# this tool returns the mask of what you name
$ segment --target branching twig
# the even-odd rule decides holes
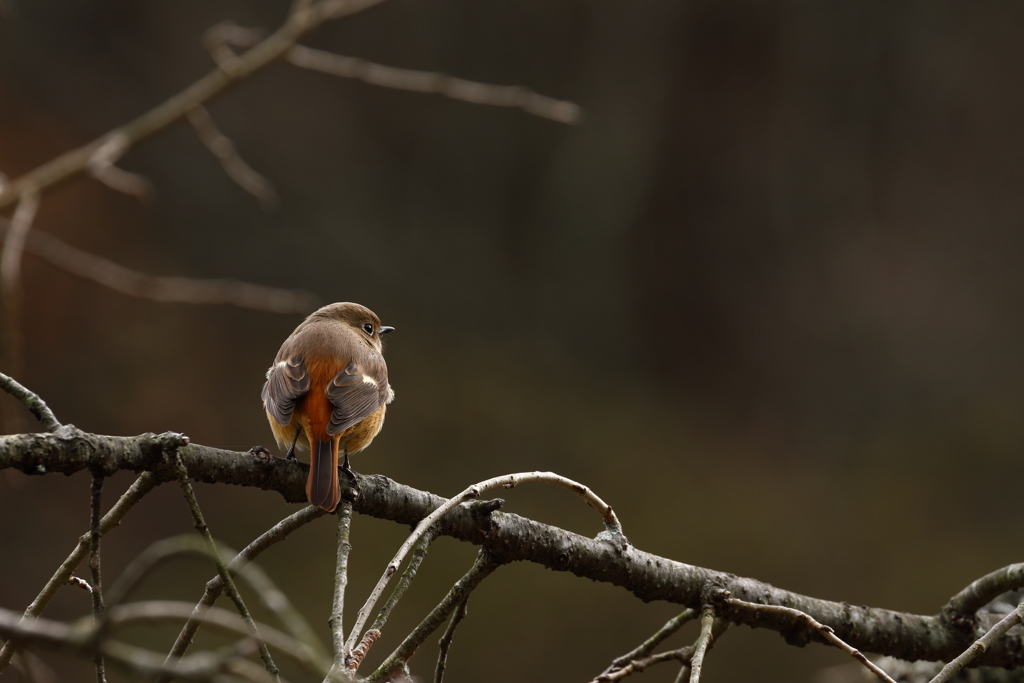
[[[459,504],[477,497],[487,490],[499,487],[510,489],[520,483],[529,482],[539,482],[550,483],[572,491],[583,497],[589,505],[602,514],[607,532],[624,541],[619,521],[611,507],[602,500],[587,487],[552,472],[531,472],[506,475],[486,480],[470,487],[444,503],[419,522],[413,532],[402,545],[390,563],[368,598],[357,614],[356,620],[345,646],[350,650],[354,648],[367,618],[390,579],[400,566],[409,550],[432,525]]]
[[[1004,593],[1024,587],[1024,562],[1007,566],[978,579],[966,587],[950,599],[943,612],[959,615],[969,615],[974,613],[979,609]]]
[[[104,477],[98,474],[94,474],[90,486],[91,497],[90,516],[90,552],[89,563],[92,579],[91,591],[93,606],[93,617],[97,624],[103,620],[105,611],[102,589],[100,546],[100,536],[101,506]],[[106,683],[105,665],[102,653],[97,653],[94,657],[97,683]]]
[[[317,296],[307,291],[277,288],[229,279],[206,279],[171,276],[155,276],[130,269],[72,246],[44,232],[32,231],[28,234],[25,249],[56,267],[73,275],[87,279],[126,295],[160,302],[198,304],[220,304],[284,314],[300,313],[305,314],[318,306]],[[7,220],[0,216],[0,237],[10,234]]]
[[[201,141],[219,161],[224,170],[242,189],[256,198],[264,210],[273,210],[278,204],[278,196],[271,182],[247,164],[238,153],[233,142],[218,129],[207,109],[199,104],[187,114],[188,119],[195,129]]]
[[[696,611],[692,609],[687,609],[667,622],[656,632],[635,649],[613,660],[607,669],[596,677],[595,681],[603,680],[602,677],[629,664],[631,661],[648,657],[659,644],[679,630],[684,625],[695,618]]]
[[[314,506],[307,507],[289,516],[261,535],[235,556],[227,566],[229,572],[232,576],[236,575],[263,551],[286,538],[295,530],[309,522],[326,514],[326,511]],[[171,660],[183,656],[202,623],[200,616],[205,608],[211,606],[222,593],[224,588],[223,580],[219,574],[207,582],[204,594],[178,636],[168,656],[167,666],[170,666]],[[312,649],[316,657],[326,658],[319,641],[303,619],[288,618],[283,620],[293,636]]]
[[[279,680],[279,672],[265,643],[259,636],[259,632],[219,553],[214,540],[206,524],[191,486],[188,480],[188,472],[179,456],[175,453],[174,462],[181,487],[194,521],[194,525],[206,544],[210,555],[224,584],[225,590],[228,596],[235,605],[239,613],[250,629],[250,634],[258,640],[260,656],[267,670],[275,680]]]
[[[419,647],[448,617],[457,605],[468,597],[475,588],[501,564],[487,550],[481,550],[471,568],[452,588],[435,608],[403,641],[396,649],[367,680],[373,682],[386,680],[394,670],[405,665]]]
[[[439,652],[438,659],[435,670],[434,683],[443,683],[443,678],[446,667],[447,655],[453,639],[455,631],[458,625],[466,616],[469,596],[467,595],[457,607],[444,633],[439,641]]]
[[[17,376],[21,370],[22,356],[20,271],[23,250],[39,205],[39,193],[32,191],[20,197],[11,222],[7,238],[0,253],[0,362],[5,370]],[[17,415],[12,415],[7,421],[12,422],[9,428],[21,423]],[[0,196],[4,192],[0,187]]]
[[[0,388],[20,400],[39,421],[47,431],[53,432],[61,427],[54,414],[42,399],[12,378],[0,372]]]
[[[700,634],[694,646],[694,652],[690,662],[690,675],[689,679],[690,683],[699,683],[700,676],[704,657],[712,638],[712,630],[715,620],[715,611],[711,605],[705,605],[702,609]]]
[[[893,679],[858,650],[848,644],[837,636],[832,628],[819,622],[806,613],[797,609],[776,605],[752,603],[729,597],[725,599],[726,604],[741,611],[757,612],[769,614],[783,614],[802,622],[819,633],[830,643],[849,654],[867,668],[878,678],[886,683],[896,683]]]
[[[144,601],[109,607],[104,632],[111,632],[125,625],[140,621],[154,624],[167,621],[177,621],[191,617],[196,609],[190,603],[175,601]],[[258,627],[258,641],[271,645],[276,649],[314,674],[323,675],[327,662],[323,659],[310,656],[308,649],[288,634],[261,623]],[[251,619],[222,608],[208,607],[200,610],[199,617],[204,624],[231,633],[252,638],[255,624]]]
[[[0,209],[8,206],[30,193],[41,193],[90,169],[97,152],[116,141],[116,150],[122,154],[136,144],[179,120],[198,106],[205,104],[228,87],[287,55],[302,37],[325,22],[358,13],[378,4],[384,0],[323,0],[319,2],[294,2],[284,25],[237,57],[222,59],[215,69],[185,89],[139,117],[87,144],[69,152],[0,187]],[[535,96],[531,99],[526,90],[504,90],[504,102],[480,102],[522,107],[526,111],[558,120],[568,120],[575,116],[576,108]],[[459,87],[468,101],[478,101],[479,93],[469,82],[460,82]],[[489,92],[483,100],[494,99],[494,95]]]
[[[475,104],[518,108],[528,113],[562,123],[571,124],[578,123],[580,116],[580,107],[572,102],[558,100],[540,95],[523,86],[502,86],[471,81],[441,73],[399,68],[378,64],[354,57],[340,55],[297,45],[288,50],[287,59],[293,65],[337,76],[357,79],[373,85],[396,89],[435,94]]]
[[[334,602],[329,624],[332,632],[333,646],[333,663],[331,672],[343,671],[345,666],[345,658],[349,654],[346,650],[343,625],[344,599],[348,581],[348,560],[351,549],[350,537],[352,514],[352,501],[343,500],[337,510],[338,520],[338,543],[336,565]]]
[[[0,255],[0,282],[6,294],[15,290],[19,282],[21,258],[26,241],[27,234],[31,228],[39,203],[39,194],[35,192],[27,192],[20,197],[16,209],[10,223],[9,234],[5,240],[3,249]]]
[[[420,566],[425,558],[430,545],[436,537],[436,533],[431,529],[423,536],[412,550],[409,562],[406,568],[388,599],[380,610],[369,630],[382,631],[390,615],[397,603],[404,595],[417,573]]]
[[[146,200],[151,197],[153,190],[151,185],[147,179],[140,175],[123,170],[115,165],[117,161],[129,149],[130,143],[126,135],[110,135],[106,140],[92,155],[88,163],[89,172],[98,180],[112,189],[135,197],[141,201]]]
[[[85,558],[90,547],[91,533],[86,533],[81,536],[76,547],[24,612],[23,619],[30,619],[39,616],[48,603],[61,587],[67,583],[75,570]],[[101,536],[117,526],[128,511],[150,491],[158,485],[159,481],[151,473],[143,473],[128,489],[100,522],[99,527]],[[9,665],[11,658],[18,648],[17,644],[9,641],[0,648],[0,673]]]
[[[1024,621],[1024,603],[1021,603],[1015,610],[1002,619],[958,657],[949,663],[932,679],[931,683],[948,683],[954,675],[970,662],[988,649],[996,640],[1000,638],[1011,628]]]

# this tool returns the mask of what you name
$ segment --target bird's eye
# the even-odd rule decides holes
[[[362,326],[364,331],[368,334],[372,336],[374,332],[374,328],[372,324],[368,323],[367,323]]]

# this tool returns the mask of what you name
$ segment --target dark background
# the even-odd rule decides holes
[[[1024,221],[1024,7],[1014,3],[576,0],[397,0],[315,32],[305,44],[403,67],[437,70],[487,82],[524,85],[583,106],[583,123],[573,128],[508,110],[390,91],[276,64],[213,101],[210,112],[247,161],[276,183],[281,209],[267,214],[228,178],[184,122],[131,151],[120,164],[151,179],[156,197],[146,205],[82,178],[44,197],[35,227],[125,265],[156,274],[232,278],[315,291],[322,301],[358,300],[395,328],[386,355],[397,396],[382,435],[352,464],[446,496],[499,473],[543,468],[583,481],[615,506],[634,545],[678,560],[746,575],[817,597],[931,614],[973,578],[1021,559],[1022,329]],[[22,381],[46,398],[60,420],[100,434],[182,430],[197,443],[240,450],[273,441],[258,399],[266,367],[301,316],[147,302],[108,291],[27,256],[24,265],[26,358]],[[179,91],[211,68],[199,37],[218,20],[274,29],[284,16],[285,2],[36,1],[0,21],[0,170],[12,178],[123,123]],[[678,611],[672,604],[644,605],[623,590],[526,565],[502,567],[474,596],[448,665],[450,681],[587,681]],[[0,476],[0,607],[23,609],[87,527],[88,478]],[[704,681],[804,681],[847,658],[823,647],[791,648],[776,634],[736,627],[708,657]],[[328,640],[335,526],[325,518],[268,553],[262,563]],[[214,534],[236,549],[295,509],[273,494],[226,487],[198,488]],[[107,578],[154,539],[190,531],[188,511],[174,486],[154,492],[104,543]],[[378,662],[470,564],[474,549],[442,538],[369,659]],[[407,531],[393,524],[356,517],[350,606],[358,606]],[[507,493],[507,509],[592,536],[601,527],[595,514],[562,490],[528,485]],[[140,595],[196,600],[212,569],[197,560],[181,560],[147,583]],[[89,611],[87,595],[67,589],[45,614],[67,619]],[[414,674],[431,676],[436,638],[414,660]],[[89,668],[48,654],[50,664],[85,681]],[[165,647],[171,628],[134,633],[139,642]],[[675,668],[644,673],[644,681],[672,681]],[[109,483],[107,504],[131,479],[121,475]],[[692,628],[669,644],[690,643]]]

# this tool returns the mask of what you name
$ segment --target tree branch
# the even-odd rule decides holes
[[[491,512],[479,505],[459,505],[437,523],[438,533],[485,547],[500,562],[528,561],[561,571],[623,587],[644,601],[663,600],[699,609],[708,585],[728,589],[736,599],[792,607],[831,627],[837,636],[857,649],[913,660],[952,660],[977,638],[963,632],[942,615],[923,616],[814,598],[783,590],[756,580],[681,563],[645,552],[609,536],[592,539],[509,513]],[[11,467],[33,475],[56,471],[67,474],[97,466],[109,472],[121,469],[139,472],[149,470],[158,482],[176,478],[161,454],[168,448],[179,453],[190,477],[204,482],[250,486],[279,492],[287,501],[304,504],[308,465],[196,445],[181,446],[182,436],[174,433],[120,437],[94,435],[66,426],[52,434],[29,434],[0,437],[0,468]],[[448,501],[442,497],[406,486],[379,475],[357,475],[360,496],[352,502],[355,512],[414,526]],[[742,611],[721,615],[736,623],[777,630],[791,643],[825,642],[823,636],[813,629],[795,626],[790,616]],[[1010,667],[1024,665],[1024,639],[1013,630],[974,661],[978,664]],[[985,631],[997,620],[983,613],[977,619]]]
[[[398,68],[374,63],[355,57],[340,55],[297,45],[288,50],[287,59],[293,65],[341,77],[356,79],[377,86],[423,93],[439,94],[449,98],[480,105],[518,108],[526,112],[561,123],[574,124],[580,120],[580,108],[575,103],[548,98],[522,86],[502,86],[471,81],[440,73]]]
[[[38,617],[52,598],[62,586],[70,582],[73,572],[85,558],[90,547],[91,533],[86,533],[81,536],[76,547],[28,607],[22,616],[22,620]],[[100,522],[99,529],[101,536],[105,534],[118,525],[126,513],[143,497],[160,483],[151,473],[143,473],[128,489]],[[17,642],[7,641],[0,650],[0,673],[7,667],[18,648]]]
[[[286,538],[295,530],[311,521],[327,514],[323,509],[312,506],[308,506],[283,520],[262,534],[239,553],[226,565],[230,575],[236,575],[261,553],[268,548]],[[223,578],[219,574],[207,582],[204,594],[178,636],[167,658],[166,666],[170,666],[171,661],[183,656],[202,623],[200,616],[205,608],[211,606],[222,593],[224,588]],[[314,634],[298,627],[293,623],[289,628],[290,632],[300,641],[316,647],[319,643]],[[315,652],[314,656],[326,656],[321,652]]]
[[[403,641],[396,649],[367,680],[372,683],[386,679],[397,669],[405,666],[418,648],[448,617],[459,604],[466,600],[474,589],[502,563],[494,558],[486,549],[481,549],[475,562],[468,572],[452,587],[441,601],[431,612]]]
[[[0,372],[0,388],[20,400],[37,419],[47,431],[53,432],[62,427],[60,423],[47,405],[39,396],[32,392],[12,378]]]
[[[194,520],[194,526],[202,537],[224,585],[226,592],[238,611],[253,637],[257,639],[261,658],[268,672],[275,681],[279,681],[279,671],[264,641],[260,636],[256,625],[220,555],[216,544],[206,524],[193,490],[188,480],[188,471],[176,453],[173,459],[175,470],[185,498]]]
[[[277,288],[229,279],[205,279],[174,276],[156,276],[136,271],[72,246],[46,233],[36,230],[28,233],[25,247],[27,251],[56,267],[73,275],[87,279],[126,295],[160,302],[198,304],[223,304],[276,313],[288,314],[297,313],[306,314],[318,306],[317,296],[308,291]],[[0,239],[10,233],[9,221],[0,216]]]
[[[135,145],[179,120],[196,107],[207,102],[234,84],[283,57],[300,38],[326,21],[362,11],[384,0],[363,0],[355,1],[335,0],[330,2],[324,1],[296,8],[279,29],[227,65],[220,65],[191,85],[139,117],[83,146],[68,152],[0,187],[0,209],[8,206],[33,193],[42,193],[65,181],[89,170],[94,159],[112,140],[116,140],[122,153]]]

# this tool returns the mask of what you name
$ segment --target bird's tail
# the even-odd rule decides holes
[[[315,438],[311,444],[310,455],[310,470],[307,485],[307,495],[310,503],[331,512],[335,509],[340,499],[338,473],[339,439],[328,438],[325,442]]]

